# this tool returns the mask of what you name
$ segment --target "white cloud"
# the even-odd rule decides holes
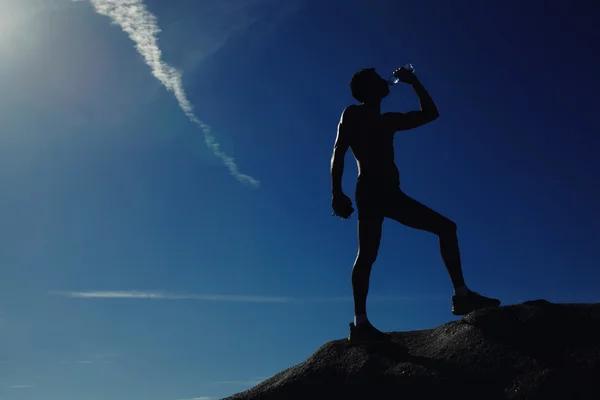
[[[289,297],[240,295],[226,294],[199,294],[195,293],[185,294],[149,291],[68,291],[66,292],[52,292],[52,294],[73,298],[96,299],[135,299],[158,300],[195,300],[221,302],[264,303],[325,303],[348,302],[352,302],[352,297],[318,297],[308,298]],[[406,302],[440,300],[445,300],[447,297],[439,296],[424,296],[420,297],[410,296],[373,296],[368,300],[378,302]]]
[[[174,34],[179,37],[181,45],[185,48],[186,53],[182,62],[186,71],[195,70],[200,63],[226,45],[233,38],[250,30],[250,34],[244,36],[244,44],[250,46],[257,45],[267,36],[273,33],[282,23],[299,10],[304,0],[204,0],[193,8],[198,11],[177,17],[177,23],[181,26],[182,30],[178,32],[171,24],[169,28],[169,35]]]
[[[212,128],[197,117],[183,87],[181,72],[162,60],[162,53],[158,43],[157,35],[161,31],[157,23],[157,19],[148,9],[142,0],[90,0],[96,12],[110,18],[113,23],[121,27],[135,44],[135,48],[142,56],[151,70],[153,75],[164,85],[166,89],[173,93],[181,109],[190,120],[199,127],[204,135],[205,143],[212,151],[226,166],[229,170],[230,174],[240,182],[256,188],[260,187],[260,182],[251,176],[241,173],[234,159],[223,152],[212,133]]]
[[[81,291],[77,292],[61,292],[55,293],[66,297],[96,299],[147,299],[170,300],[201,300],[210,301],[233,302],[275,303],[291,302],[293,299],[289,297],[255,296],[237,295],[201,294],[180,294],[160,292],[140,291]]]
[[[107,364],[112,363],[114,359],[115,359],[121,356],[117,353],[98,353],[88,356],[83,356],[77,361],[71,361],[63,360],[59,363],[66,364]]]
[[[34,386],[29,384],[25,384],[23,385],[12,385],[7,387],[10,389],[26,389],[31,388]]]

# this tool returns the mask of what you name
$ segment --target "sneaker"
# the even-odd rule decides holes
[[[354,323],[350,323],[350,334],[348,338],[348,342],[352,345],[359,345],[366,344],[379,343],[384,342],[388,340],[388,335],[376,329],[368,320],[356,327]]]
[[[479,294],[475,292],[469,290],[468,294],[464,296],[460,296],[452,295],[452,314],[457,315],[465,315],[473,311],[484,308],[495,307],[499,306],[501,304],[500,300],[486,297]]]

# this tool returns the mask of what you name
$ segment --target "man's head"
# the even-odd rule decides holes
[[[375,102],[380,101],[389,94],[389,86],[386,80],[381,77],[375,70],[375,68],[365,68],[355,73],[352,78],[350,84],[352,95],[356,100],[362,103],[367,102]]]

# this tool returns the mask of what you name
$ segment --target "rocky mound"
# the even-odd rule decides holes
[[[228,398],[228,400],[361,399],[467,399],[490,400],[500,399],[547,400],[558,399],[600,400],[600,304],[554,304],[541,299],[520,304],[473,312],[459,320],[442,325],[434,329],[391,333],[393,340],[389,344],[365,347],[349,347],[345,338],[327,343],[305,361],[281,372],[251,389]]]

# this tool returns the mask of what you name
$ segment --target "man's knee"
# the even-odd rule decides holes
[[[353,287],[358,288],[363,287],[368,287],[372,265],[374,264],[376,257],[376,253],[368,253],[359,251],[354,264],[351,275]]]
[[[375,261],[377,257],[377,251],[375,250],[364,251],[359,250],[355,261],[354,268],[365,268],[369,269]]]
[[[456,235],[457,231],[457,226],[455,222],[447,218],[445,218],[441,223],[439,227],[439,234],[440,236],[445,235]]]

